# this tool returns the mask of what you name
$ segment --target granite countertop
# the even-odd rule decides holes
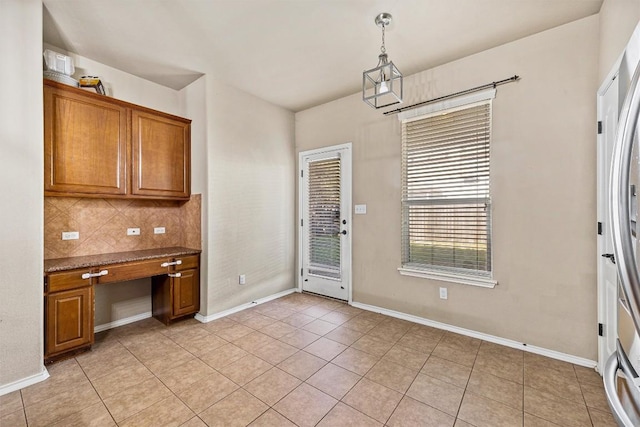
[[[44,273],[50,273],[81,268],[99,267],[105,265],[137,261],[158,258],[172,257],[199,254],[202,250],[179,247],[170,247],[168,248],[163,248],[122,252],[73,257],[50,259],[44,260]]]

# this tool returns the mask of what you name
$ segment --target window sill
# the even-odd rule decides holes
[[[468,276],[452,273],[431,271],[401,267],[397,269],[401,275],[445,281],[455,283],[488,288],[493,288],[497,285],[497,281],[491,278],[487,278]]]

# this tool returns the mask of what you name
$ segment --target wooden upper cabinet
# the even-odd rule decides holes
[[[190,120],[146,108],[44,79],[45,189],[45,196],[106,197],[187,200],[190,196]]]
[[[190,196],[190,125],[189,121],[158,116],[147,112],[132,110],[132,184],[131,193],[135,195],[186,198]]]
[[[45,195],[60,195],[48,193],[96,193],[112,195],[125,195],[126,188],[127,111],[124,107],[108,102],[104,102],[62,89],[45,86],[44,93],[45,175]]]

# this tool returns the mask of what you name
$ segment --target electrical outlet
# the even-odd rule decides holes
[[[448,299],[448,293],[447,288],[443,287],[440,287],[439,289],[440,299],[444,299],[444,300]]]
[[[62,240],[75,240],[79,239],[79,232],[77,231],[69,231],[67,232],[62,232]]]
[[[367,205],[365,204],[359,204],[355,205],[355,214],[366,214],[367,212]]]
[[[127,231],[127,235],[130,236],[139,236],[140,234],[140,228],[128,228]]]
[[[165,232],[165,227],[155,227],[154,230],[154,234],[164,234]]]
[[[246,283],[246,277],[243,273],[243,275],[239,275],[239,284],[241,285],[245,285]]]

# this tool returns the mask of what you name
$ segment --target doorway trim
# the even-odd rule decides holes
[[[604,188],[604,175],[610,172],[609,166],[603,163],[607,150],[613,148],[605,146],[605,132],[597,134],[596,148],[597,162],[597,200],[596,219],[598,223],[597,246],[597,309],[598,335],[597,340],[598,346],[597,370],[602,374],[604,370],[604,365],[609,355],[607,349],[613,346],[617,337],[617,321],[618,297],[615,298],[616,303],[614,307],[607,307],[607,288],[605,284],[605,263],[611,262],[607,259],[601,257],[607,246],[605,239],[610,238],[606,234],[610,220],[607,207],[609,200],[603,200]],[[620,56],[600,86],[597,92],[597,123],[604,123],[604,99],[605,95],[619,75],[619,70],[623,55]],[[608,336],[610,331],[615,331],[615,337]]]
[[[303,284],[301,279],[303,266],[303,236],[301,222],[304,215],[303,210],[303,198],[304,187],[302,184],[302,179],[303,162],[305,157],[325,153],[335,152],[345,150],[345,155],[341,157],[341,162],[345,166],[343,172],[346,185],[343,194],[341,194],[345,204],[348,208],[345,217],[350,225],[346,238],[348,242],[345,256],[347,265],[344,274],[348,281],[348,304],[352,304],[353,298],[352,273],[352,234],[354,229],[352,219],[352,142],[347,143],[325,147],[299,152],[298,157],[298,166],[296,171],[298,178],[298,192],[297,209],[298,213],[296,219],[298,240],[296,277],[297,291],[301,293],[303,290]]]

